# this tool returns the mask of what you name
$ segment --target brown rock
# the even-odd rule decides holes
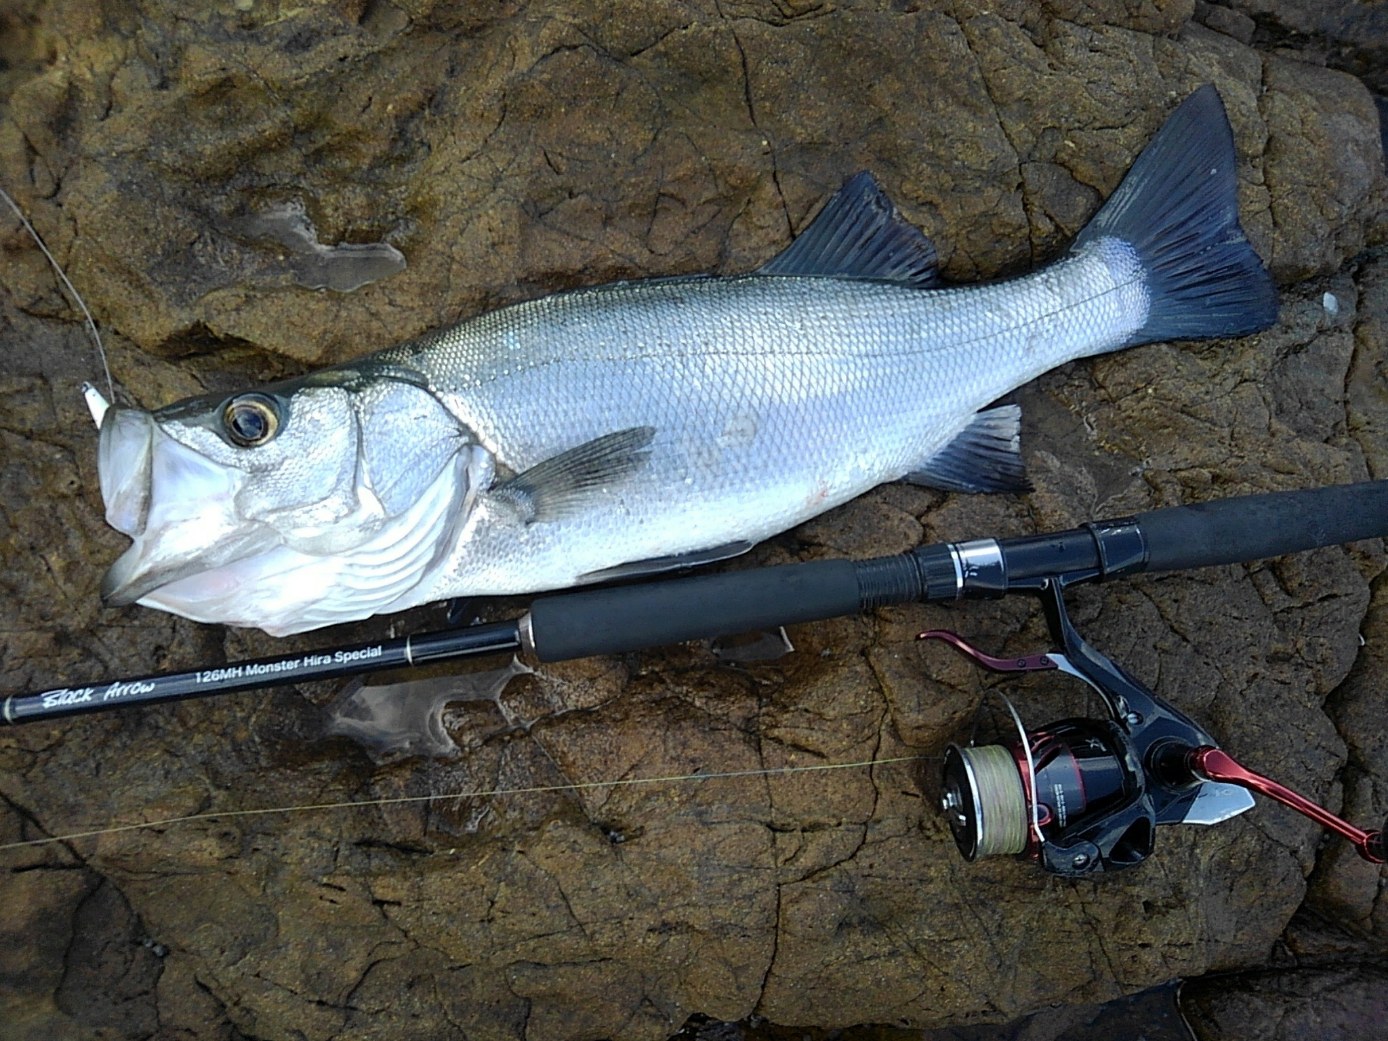
[[[1350,0],[1227,0],[1224,4],[1231,16],[1255,29],[1249,39],[1268,49],[1284,49],[1304,61],[1321,62],[1361,77],[1371,88],[1382,95],[1388,89],[1388,12],[1381,5]]]

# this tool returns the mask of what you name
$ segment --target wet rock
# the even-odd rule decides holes
[[[1226,0],[1219,6],[1230,12],[1223,17],[1254,28],[1248,39],[1267,49],[1282,49],[1304,61],[1321,62],[1363,78],[1370,88],[1380,93],[1388,91],[1388,15],[1381,5],[1359,3],[1354,0]],[[1214,18],[1215,4],[1197,6],[1208,9]]]
[[[397,273],[407,265],[402,254],[388,243],[345,243],[329,246],[319,243],[317,232],[302,200],[293,199],[268,205],[260,210],[237,219],[230,227],[243,238],[270,248],[269,261],[278,265],[294,284],[309,289],[330,289],[340,292],[348,292]]]
[[[716,1022],[702,1016],[693,1017],[670,1041],[1011,1041],[1020,1037],[1030,1041],[1112,1041],[1116,1038],[1142,1037],[1146,1041],[1190,1041],[1191,1036],[1176,1003],[1176,986],[1168,985],[1100,1005],[1067,1005],[1048,1008],[1003,1024],[982,1024],[918,1030],[880,1025],[846,1032],[780,1026],[757,1017],[738,1023]]]
[[[1199,1041],[1231,1041],[1253,1035],[1275,1041],[1313,1036],[1331,1041],[1356,1041],[1381,1034],[1386,1010],[1384,996],[1388,975],[1380,965],[1368,964],[1353,968],[1315,969],[1299,968],[1287,971],[1270,971],[1202,981],[1183,990],[1183,1008]]]
[[[776,252],[843,177],[867,166],[939,245],[948,276],[963,280],[1018,271],[1063,249],[1180,96],[1212,78],[1225,96],[1238,143],[1244,224],[1287,290],[1278,327],[1236,343],[1158,345],[1065,367],[1020,392],[1034,494],[976,498],[889,487],[753,551],[752,563],[901,550],[920,540],[1022,534],[1184,501],[1383,476],[1384,189],[1378,122],[1368,91],[1351,76],[1267,47],[1240,21],[1192,20],[1196,4],[960,3],[939,12],[896,4],[734,3],[435,5],[249,3],[190,9],[149,0],[100,14],[86,4],[21,2],[0,17],[0,172],[102,322],[117,380],[146,405],[342,360],[500,302],[611,278],[749,269]],[[0,851],[8,887],[0,1016],[35,1036],[143,1036],[148,1024],[198,1037],[667,1037],[692,1014],[829,1028],[871,1021],[921,1026],[1006,1020],[1049,1003],[1092,1003],[1206,971],[1258,970],[1306,894],[1375,937],[1384,929],[1378,891],[1305,821],[1271,804],[1214,829],[1162,830],[1154,859],[1126,876],[1065,884],[1011,860],[962,864],[934,807],[934,755],[969,728],[991,680],[914,633],[945,625],[1002,654],[1040,649],[1046,637],[1032,604],[902,607],[792,630],[793,655],[729,669],[697,646],[542,668],[491,702],[460,704],[442,718],[460,756],[378,763],[346,738],[321,739],[330,685],[143,709],[0,733],[3,842],[148,822],[168,823]],[[1203,723],[1240,758],[1367,822],[1388,811],[1373,682],[1388,620],[1370,585],[1385,563],[1378,545],[1271,563],[1114,583],[1075,596],[1081,631]],[[76,388],[98,372],[92,349],[42,258],[8,218],[0,223],[0,684],[6,692],[321,646],[99,606],[98,578],[124,542],[102,524],[90,421]],[[343,295],[301,289],[235,233],[237,220],[290,198],[310,200],[319,243],[391,243],[409,266]],[[1031,720],[1084,710],[1083,694],[1056,682],[1016,690]],[[335,632],[343,641],[442,623],[442,608]],[[121,983],[83,1013],[72,993],[100,970]]]

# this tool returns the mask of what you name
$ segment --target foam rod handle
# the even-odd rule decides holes
[[[529,614],[529,638],[540,661],[557,661],[594,655],[621,653],[708,637],[734,634],[857,613],[861,605],[857,568],[852,560],[829,560],[553,595],[534,601]]]
[[[1135,517],[1147,545],[1147,571],[1176,570],[1254,561],[1367,538],[1388,536],[1388,479],[1340,486],[1239,497],[1148,512]]]

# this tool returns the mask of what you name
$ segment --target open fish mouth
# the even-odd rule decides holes
[[[137,603],[200,621],[259,627],[275,636],[365,616],[384,609],[414,588],[436,565],[466,519],[471,467],[481,449],[470,447],[447,427],[435,422],[432,440],[424,423],[414,423],[415,440],[393,458],[402,464],[395,471],[383,466],[373,475],[371,453],[358,454],[354,422],[344,436],[342,461],[306,502],[291,510],[257,497],[254,472],[216,458],[183,439],[192,428],[164,411],[155,413],[113,405],[102,411],[97,465],[108,524],[131,538],[132,544],[108,570],[100,594],[109,607]]]
[[[235,513],[235,497],[244,475],[213,462],[165,433],[148,412],[113,405],[102,418],[98,455],[99,480],[108,524],[133,539],[133,544],[109,569],[101,582],[101,597],[110,606],[122,606],[142,600],[163,587],[198,576],[271,549],[279,539],[265,526],[247,523]]]

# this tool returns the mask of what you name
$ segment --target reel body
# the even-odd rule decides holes
[[[1363,858],[1381,864],[1388,858],[1385,832],[1359,829],[1291,790],[1238,764],[1199,726],[1081,639],[1066,613],[1063,596],[1066,584],[1094,577],[1090,572],[1049,576],[1026,587],[1039,594],[1058,650],[1005,660],[984,654],[953,633],[936,630],[919,635],[942,640],[993,672],[1061,671],[1084,682],[1099,695],[1109,713],[1108,719],[1066,718],[1029,731],[1006,699],[1019,736],[1013,743],[948,747],[943,770],[941,803],[960,853],[970,861],[982,856],[1015,855],[1031,858],[1049,873],[1074,877],[1135,866],[1152,854],[1158,824],[1214,824],[1253,807],[1252,790],[1270,797],[1349,839]]]
[[[1061,671],[1082,681],[1099,695],[1109,713],[1108,719],[1067,718],[1028,730],[1013,711],[1019,737],[1009,745],[949,746],[943,772],[942,806],[959,849],[966,859],[995,855],[1021,855],[1034,860],[1047,872],[1074,877],[1133,867],[1152,855],[1157,825],[1187,822],[1214,823],[1252,808],[1253,798],[1243,788],[1198,778],[1192,771],[1169,770],[1171,750],[1215,745],[1212,736],[1085,642],[1074,629],[1064,607],[1064,575],[1036,583],[1058,651],[1012,659],[1000,659],[981,653],[954,634],[935,631],[920,636],[942,639],[993,672]]]

